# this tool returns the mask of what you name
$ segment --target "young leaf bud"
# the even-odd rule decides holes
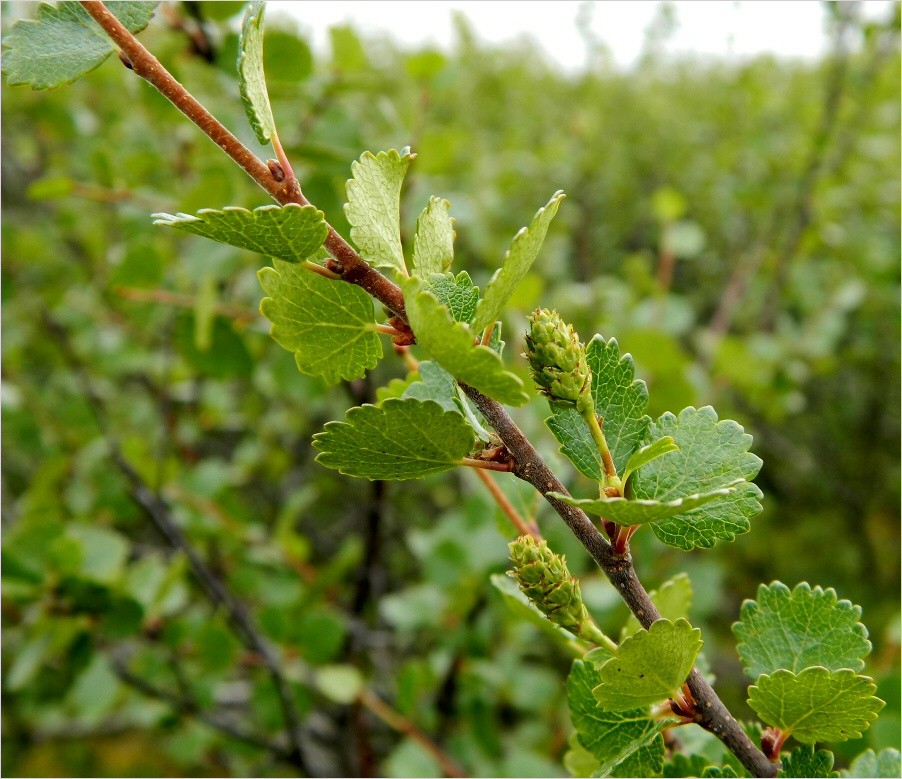
[[[565,323],[557,312],[539,308],[529,317],[530,329],[526,335],[526,356],[529,362],[535,383],[548,398],[551,403],[576,407],[581,412],[586,408],[591,408],[591,372],[586,361],[585,350],[572,325]]]

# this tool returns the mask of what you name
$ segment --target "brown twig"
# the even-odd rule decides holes
[[[280,204],[294,203],[309,205],[295,179],[276,180],[267,165],[248,149],[190,94],[106,7],[100,0],[81,0],[81,4],[119,48],[133,71],[153,86],[224,151],[256,182]],[[359,286],[381,301],[400,316],[405,314],[403,295],[400,288],[366,263],[356,252],[330,225],[324,246],[336,262],[344,280]]]
[[[464,457],[459,464],[478,470],[491,470],[501,472],[510,472],[512,469],[509,463],[494,462],[489,460],[485,460],[474,458]]]
[[[249,744],[264,750],[280,760],[291,761],[290,752],[278,745],[261,738],[227,721],[216,713],[203,710],[195,701],[184,696],[169,692],[130,672],[125,665],[117,660],[113,660],[112,667],[117,677],[122,681],[148,697],[166,702],[179,715],[190,716],[223,733],[232,739]]]
[[[301,734],[301,721],[292,686],[284,674],[279,657],[266,638],[258,630],[243,603],[238,600],[210,568],[172,515],[167,503],[147,485],[141,476],[124,456],[108,424],[104,403],[94,388],[84,364],[73,350],[66,329],[44,311],[42,316],[44,325],[54,336],[54,341],[81,384],[83,394],[97,425],[108,445],[112,461],[128,482],[130,495],[133,501],[144,510],[158,530],[174,549],[181,551],[186,557],[192,572],[213,605],[222,608],[229,624],[247,649],[258,654],[270,675],[279,700],[291,747],[289,761],[306,774],[310,773],[304,753]]]
[[[616,555],[612,547],[583,511],[549,496],[549,491],[569,494],[566,488],[551,471],[531,444],[500,404],[467,385],[461,386],[505,444],[516,462],[515,475],[534,485],[544,496],[601,568],[642,626],[647,628],[661,616],[637,577],[629,555]],[[686,681],[697,704],[695,721],[720,739],[750,772],[759,777],[774,777],[779,769],[753,743],[697,669],[693,669]]]
[[[364,688],[358,696],[359,702],[391,728],[406,735],[419,744],[434,757],[441,767],[446,776],[458,778],[467,777],[461,769],[435,742],[412,722],[389,706],[378,696]]]

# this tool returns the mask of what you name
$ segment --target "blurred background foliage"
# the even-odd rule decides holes
[[[28,776],[289,775],[299,770],[284,754],[282,707],[264,659],[204,593],[184,552],[174,552],[140,505],[139,486],[163,497],[192,547],[246,607],[253,627],[272,645],[301,723],[308,769],[319,775],[437,775],[442,766],[396,719],[414,723],[471,775],[560,776],[569,728],[563,684],[571,657],[541,631],[509,612],[488,576],[505,571],[512,529],[473,472],[460,472],[411,483],[380,484],[348,479],[314,464],[310,435],[406,371],[392,352],[367,379],[333,389],[300,374],[257,313],[261,257],[151,226],[151,212],[262,205],[268,200],[214,145],[113,58],[78,84],[47,94],[2,86],[3,774]],[[331,29],[331,51],[317,57],[287,19],[269,19],[266,42],[269,85],[281,135],[308,197],[347,235],[342,206],[350,162],[365,149],[414,147],[402,208],[407,238],[429,194],[448,197],[457,221],[457,264],[483,284],[497,266],[511,237],[559,187],[569,194],[535,269],[519,290],[506,322],[507,355],[518,371],[525,314],[538,304],[557,308],[587,338],[616,336],[650,386],[652,414],[708,403],[747,427],[764,462],[765,511],[735,543],[686,555],[640,532],[633,541],[637,568],[649,588],[684,569],[695,587],[693,622],[701,627],[719,692],[738,717],[751,718],[729,625],[760,582],[819,583],[862,605],[875,649],[868,668],[888,706],[862,740],[840,745],[840,764],[867,747],[899,746],[899,19],[865,24],[848,3],[832,9],[832,52],[817,64],[761,58],[733,64],[661,56],[666,23],[652,30],[637,68],[619,72],[589,35],[592,67],[570,76],[536,56],[528,42],[489,48],[460,17],[453,51],[401,51],[387,39],[363,40],[348,26]],[[163,6],[142,39],[186,86],[251,147],[268,157],[247,129],[234,74],[237,2]],[[628,612],[555,515],[522,485],[505,476],[496,482],[569,560],[601,625],[616,633]],[[541,421],[548,409],[540,399],[514,415],[571,485],[581,478],[561,459]],[[134,480],[109,454],[113,440],[136,473]],[[236,730],[275,742],[277,750],[235,736]],[[6,26],[22,5],[3,4]],[[360,676],[368,693],[351,703]]]

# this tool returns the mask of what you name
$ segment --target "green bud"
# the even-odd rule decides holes
[[[585,350],[572,325],[565,323],[557,312],[539,308],[529,317],[530,329],[526,335],[526,357],[529,362],[535,383],[552,403],[574,406],[580,411],[591,408],[591,372],[586,361]]]
[[[551,551],[544,540],[536,541],[532,536],[522,536],[509,544],[510,554],[515,569],[508,573],[516,578],[522,591],[549,620],[577,635],[591,634],[589,629],[595,627],[582,601],[579,583],[570,574],[564,557]]]

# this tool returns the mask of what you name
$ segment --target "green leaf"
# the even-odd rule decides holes
[[[67,701],[80,716],[92,722],[99,722],[112,708],[119,694],[119,681],[107,658],[102,653],[95,653],[87,666],[76,678],[67,695]]]
[[[453,220],[449,215],[450,201],[431,196],[428,204],[417,220],[412,261],[414,275],[426,277],[434,273],[446,273],[453,263],[453,242],[455,235],[453,228]]]
[[[197,659],[208,671],[219,672],[225,670],[233,665],[240,646],[228,628],[217,620],[211,620],[202,625],[194,639],[195,649]]]
[[[477,436],[485,443],[498,443],[497,437],[493,437],[491,433],[483,426],[485,419],[475,407],[472,402],[465,394],[458,384],[456,385],[456,402],[459,410],[474,430]]]
[[[603,418],[602,428],[618,474],[622,474],[629,458],[645,439],[651,420],[645,414],[648,397],[647,387],[644,382],[635,378],[635,365],[632,357],[629,353],[621,355],[617,341],[613,338],[606,342],[600,335],[595,335],[586,347],[586,358],[593,375],[592,393],[596,414]],[[651,436],[652,440],[664,436]]]
[[[447,306],[441,305],[434,294],[423,288],[423,283],[415,277],[404,283],[404,295],[409,322],[421,347],[459,381],[466,383],[502,403],[521,405],[529,400],[522,382],[517,376],[506,370],[500,356],[488,347],[474,344],[474,336],[469,326],[460,322],[455,322]]]
[[[852,761],[848,771],[843,771],[841,775],[862,778],[881,779],[902,776],[902,761],[900,761],[900,753],[897,749],[887,748],[882,750],[879,754],[875,754],[873,750],[869,749],[862,753]]]
[[[419,381],[410,382],[397,396],[422,400],[432,400],[448,411],[455,411],[462,414],[479,438],[487,443],[493,440],[491,435],[483,426],[481,417],[472,407],[470,402],[451,375],[436,362],[426,360],[419,363]],[[390,396],[386,392],[380,401]]]
[[[641,467],[662,456],[671,452],[680,450],[671,436],[666,436],[635,451],[629,459],[621,476],[623,483],[626,484],[630,476]]]
[[[56,5],[42,4],[38,6],[36,19],[19,21],[3,39],[2,65],[9,85],[28,85],[37,90],[57,87],[71,83],[100,65],[117,48],[103,30],[79,3],[65,1]],[[110,0],[105,5],[131,33],[138,33],[146,27],[153,15],[158,2],[137,2]]]
[[[401,397],[435,401],[446,410],[461,413],[474,430],[475,434],[486,443],[492,441],[491,435],[483,426],[481,419],[471,406],[470,402],[451,375],[437,363],[432,361],[422,361],[419,365],[419,373],[421,380],[413,382],[402,392]]]
[[[749,704],[765,723],[779,728],[803,743],[842,741],[860,737],[877,715],[885,703],[874,696],[876,686],[869,677],[856,675],[854,671],[846,669],[832,672],[822,667],[806,668],[798,674],[783,670],[759,677],[756,683],[749,688]]]
[[[593,439],[587,423],[575,409],[551,406],[552,415],[545,420],[546,425],[561,445],[559,451],[571,461],[578,471],[588,478],[597,481],[602,481],[604,468],[599,450]]]
[[[330,384],[359,377],[375,366],[382,354],[381,342],[373,329],[373,306],[370,297],[360,288],[349,284],[334,282],[301,266],[275,259],[273,268],[262,268],[257,275],[267,296],[261,301],[260,312],[272,322],[270,334],[281,346],[294,353],[299,370],[303,373],[321,377]]]
[[[4,681],[5,688],[13,692],[24,688],[35,676],[44,662],[45,657],[50,651],[53,636],[48,632],[33,634],[19,647],[5,676]]]
[[[648,395],[645,383],[636,379],[634,362],[629,354],[621,355],[616,339],[605,340],[597,334],[586,347],[587,362],[592,372],[592,394],[596,414],[603,418],[602,427],[618,474],[624,474],[629,459],[645,439],[651,420],[645,413]],[[603,471],[600,455],[585,420],[573,409],[552,409],[552,415],[546,423],[561,445],[561,453],[570,459],[581,473],[596,481],[601,479]]]
[[[269,205],[256,208],[252,211],[238,207],[227,207],[221,210],[202,209],[195,215],[157,213],[153,214],[155,225],[163,225],[289,262],[302,262],[316,253],[326,239],[328,232],[323,213],[312,206],[300,206],[295,203],[283,206]]]
[[[224,21],[234,16],[240,12],[245,3],[240,0],[236,1],[228,0],[200,0],[198,4],[202,17],[206,21],[210,20],[215,21]]]
[[[241,98],[250,124],[261,144],[268,144],[276,129],[266,85],[263,62],[264,17],[265,3],[261,0],[254,0],[247,8],[244,14],[239,42],[239,51],[237,65]]]
[[[679,573],[662,584],[659,590],[649,592],[649,596],[663,618],[674,622],[682,618],[688,620],[693,594],[691,581],[687,573]],[[631,613],[621,633],[621,641],[642,629],[637,619]]]
[[[708,758],[699,754],[686,755],[678,752],[673,754],[663,767],[663,777],[700,777],[712,761]]]
[[[479,290],[473,283],[467,271],[462,271],[455,277],[449,273],[432,274],[424,278],[425,284],[425,289],[435,295],[440,304],[447,306],[454,320],[460,322],[469,322],[473,317],[479,298]]]
[[[295,84],[308,78],[313,73],[313,54],[307,43],[295,33],[276,29],[268,32],[266,36],[266,44],[263,54],[263,68],[271,82],[291,84]]]
[[[419,380],[418,372],[408,374],[405,378],[394,378],[390,380],[388,384],[376,390],[376,404],[378,405],[390,398],[399,398],[403,396],[411,385]]]
[[[341,651],[347,639],[347,628],[342,614],[330,608],[321,606],[306,609],[302,614],[294,618],[297,626],[295,630],[295,641],[304,658],[311,663],[318,664],[326,663],[334,659]],[[323,576],[329,575],[324,569]]]
[[[554,194],[549,202],[537,212],[530,225],[521,229],[514,238],[501,266],[491,278],[479,303],[473,323],[473,332],[479,332],[499,318],[515,289],[525,276],[538,255],[552,220],[557,212],[561,201],[565,196],[561,190]]]
[[[797,673],[807,667],[821,666],[833,671],[845,668],[859,672],[864,666],[863,658],[871,652],[871,646],[865,626],[859,622],[861,608],[846,600],[839,600],[834,589],[811,588],[807,583],[800,583],[792,591],[779,581],[768,586],[759,585],[757,601],[747,600],[743,603],[739,621],[732,626],[738,643],[737,647],[747,675],[753,678],[782,669]]]
[[[348,202],[345,207],[345,212],[351,227],[350,235],[361,255],[371,266],[392,268],[402,276],[407,276],[400,236],[400,193],[402,183],[412,157],[407,148],[400,153],[396,149],[374,155],[367,151],[351,165],[352,177],[347,183]]]
[[[84,524],[72,524],[67,527],[67,536],[78,540],[84,552],[80,568],[81,575],[93,581],[109,584],[116,582],[122,576],[129,553],[129,545],[126,539],[118,533],[100,526]]]
[[[648,630],[641,630],[625,639],[619,647],[617,653],[599,669],[599,683],[592,692],[605,710],[624,711],[660,702],[670,697],[684,682],[692,669],[702,644],[700,630],[693,628],[684,618],[674,622],[662,619],[653,623]]]
[[[569,750],[564,754],[563,761],[564,766],[572,777],[592,777],[601,767],[600,763],[579,741],[578,733],[574,731],[568,739]]]
[[[654,440],[669,435],[681,449],[665,457],[652,461],[635,473],[631,482],[634,496],[639,499],[656,500],[664,503],[690,495],[702,495],[726,488],[731,489],[728,494],[688,513],[675,516],[653,524],[652,529],[659,539],[668,545],[687,550],[697,547],[711,547],[719,540],[733,540],[737,534],[747,532],[750,526],[749,518],[760,512],[761,491],[751,481],[743,484],[736,481],[753,479],[761,465],[761,459],[747,451],[753,439],[733,420],[718,421],[716,413],[710,406],[697,409],[691,407],[684,409],[678,417],[666,412],[650,427],[649,434]]]
[[[401,397],[422,400],[430,400],[436,402],[446,411],[459,412],[459,408],[455,400],[457,396],[457,385],[453,377],[438,364],[431,361],[422,361],[419,365],[420,380],[410,384]]]
[[[624,526],[648,524],[685,513],[727,496],[740,484],[745,484],[744,480],[737,480],[737,485],[727,487],[700,495],[692,495],[665,502],[641,499],[628,500],[621,497],[609,498],[604,496],[594,499],[578,499],[558,492],[549,492],[548,495],[570,505],[576,506],[589,513],[600,516]]]
[[[789,755],[781,756],[782,767],[777,777],[804,779],[808,777],[815,778],[828,778],[839,777],[840,773],[831,771],[834,763],[834,754],[827,750],[819,750],[815,752],[813,745],[802,745],[793,750]],[[856,776],[863,776],[863,774],[856,774]]]
[[[318,690],[332,700],[340,704],[349,705],[356,699],[363,686],[363,679],[359,670],[355,666],[340,664],[342,665],[328,665],[316,669],[314,678]]]
[[[209,351],[198,351],[195,342],[195,328],[192,315],[177,318],[175,329],[175,342],[182,356],[192,369],[209,376],[218,378],[239,377],[247,377],[253,372],[254,362],[243,339],[236,331],[231,321],[219,316],[213,321]]]
[[[586,655],[584,660],[575,660],[567,680],[568,702],[571,718],[581,746],[597,759],[601,766],[596,776],[635,777],[660,775],[663,766],[664,744],[661,731],[673,721],[667,720],[653,721],[645,709],[617,712],[607,711],[600,706],[592,693],[600,681],[599,669],[593,660],[594,651]]]
[[[314,435],[314,445],[321,451],[315,460],[327,467],[334,468],[347,475],[376,479],[398,480],[418,478],[454,468],[467,455],[474,441],[474,432],[458,412],[445,412],[437,403],[412,399],[389,399],[380,406],[365,405],[349,409],[343,422],[328,422],[321,433]]]

